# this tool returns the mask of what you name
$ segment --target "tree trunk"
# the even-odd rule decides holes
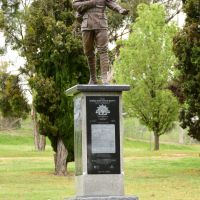
[[[154,151],[158,151],[159,149],[159,135],[156,133],[154,133]]]
[[[36,152],[37,151],[43,151],[45,150],[46,142],[46,137],[42,135],[39,134],[39,130],[37,118],[37,115],[34,105],[32,105],[32,117],[33,125],[34,133],[33,131],[34,139],[34,143]]]
[[[41,151],[45,151],[46,141],[46,136],[42,135],[39,135],[39,149],[37,150]]]
[[[179,131],[180,129],[179,134],[179,144],[184,144],[184,131],[182,127],[179,127]]]
[[[57,151],[54,155],[55,169],[55,175],[62,176],[66,176],[67,174],[67,160],[68,152],[62,140],[59,137],[57,144]]]

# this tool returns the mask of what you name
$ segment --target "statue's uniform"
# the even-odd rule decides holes
[[[90,84],[96,84],[96,67],[95,50],[95,46],[96,46],[100,56],[101,78],[103,83],[107,83],[107,74],[109,70],[108,44],[108,35],[107,28],[108,30],[107,18],[105,12],[105,8],[108,7],[113,10],[123,14],[123,11],[127,11],[120,6],[113,0],[73,0],[73,6],[75,10],[82,14],[83,18],[81,25],[82,36],[83,44],[84,51],[87,57],[90,71]]]

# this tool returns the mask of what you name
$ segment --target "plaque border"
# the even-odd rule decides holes
[[[120,151],[121,147],[120,140],[120,111],[119,96],[109,96],[103,95],[105,96],[86,96],[86,124],[87,128],[86,132],[87,138],[87,173],[90,174],[120,174],[121,172],[121,168]],[[99,121],[96,116],[94,112],[94,106],[90,105],[90,100],[96,100],[103,99],[110,100],[114,100],[115,103],[112,103],[111,108],[109,108],[113,111],[113,115],[111,112],[106,123],[107,124],[112,123],[110,124],[115,124],[115,146],[116,150],[115,153],[100,153],[92,154],[91,143],[91,125],[94,124],[105,124],[105,121]],[[94,169],[94,162],[99,163],[100,169]],[[114,165],[113,169],[108,169],[109,164],[110,161],[114,163]],[[115,121],[114,123],[112,122]]]

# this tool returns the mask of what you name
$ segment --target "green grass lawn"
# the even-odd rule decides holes
[[[200,159],[199,155],[200,151],[200,147],[196,145],[192,146],[168,145],[161,145],[161,150],[158,152],[150,152],[148,149],[148,145],[142,142],[138,142],[126,140],[125,145],[125,188],[126,194],[137,194],[141,200],[176,200],[191,199],[200,200]]]
[[[200,145],[177,145],[161,144],[161,150],[157,152],[150,151],[148,143],[125,139],[124,152],[125,157],[124,161],[125,169],[125,189],[126,195],[136,195],[142,200],[181,200],[185,199],[200,200]],[[34,151],[33,140],[31,134],[31,129],[24,127],[21,130],[5,132],[0,132],[0,200],[62,200],[66,197],[75,196],[74,175],[74,163],[70,163],[68,167],[69,173],[68,177],[59,177],[54,175],[53,153],[48,143],[45,153],[38,152]]]

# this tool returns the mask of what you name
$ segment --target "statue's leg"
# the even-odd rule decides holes
[[[95,40],[96,44],[100,57],[101,76],[102,82],[103,84],[107,84],[109,83],[108,79],[109,65],[108,47],[108,35],[107,30],[103,30],[105,29],[101,30],[96,30],[96,35]]]
[[[84,52],[87,57],[88,64],[90,72],[90,79],[88,84],[97,84],[96,75],[96,61],[95,54],[94,39],[95,35],[93,30],[87,30],[89,31],[84,31],[82,32],[82,36]]]

